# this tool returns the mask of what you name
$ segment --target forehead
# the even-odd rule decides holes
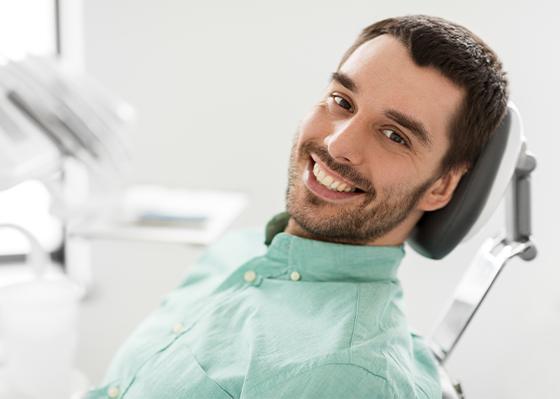
[[[387,109],[395,109],[421,122],[430,134],[433,142],[441,146],[447,143],[447,133],[450,123],[464,96],[464,90],[455,84],[432,66],[422,67],[415,64],[406,47],[395,37],[388,35],[382,35],[366,42],[356,49],[338,70],[351,78],[356,84],[356,94],[369,113],[382,112]]]

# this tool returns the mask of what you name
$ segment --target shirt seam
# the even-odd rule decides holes
[[[413,384],[414,388],[420,390],[425,397],[427,398],[431,397],[428,394],[420,384],[417,379],[410,375],[411,374],[404,370],[403,369],[400,363],[401,362],[398,362],[394,355],[391,351],[384,351],[384,352],[393,362],[395,366],[394,367],[398,368],[402,374],[406,375],[409,381],[413,381],[412,386]],[[418,398],[417,392],[415,392],[415,393]]]
[[[226,394],[231,398],[233,399],[234,397],[228,390],[211,377],[209,375],[207,371],[202,365],[201,363],[195,355],[191,348],[189,346],[189,350],[193,359],[196,363],[201,371],[203,372],[205,376],[224,392]]]
[[[390,299],[386,299],[382,310],[378,316],[378,323],[380,332],[386,332],[388,329],[386,325],[385,324],[386,317],[385,316],[388,311],[388,308],[393,305],[393,302],[392,295],[390,295]],[[389,284],[389,287],[391,287],[391,284]]]
[[[355,333],[357,323],[360,298],[360,286],[356,284],[356,294],[355,307],[354,309],[355,313],[352,328],[349,345],[349,359],[351,363],[353,361],[352,356],[353,351],[352,350]]]
[[[281,383],[288,379],[292,379],[297,376],[301,376],[312,372],[313,371],[326,366],[347,366],[354,367],[360,369],[364,371],[368,374],[375,377],[383,380],[386,384],[391,393],[391,398],[397,398],[396,393],[392,385],[389,381],[385,375],[377,374],[366,368],[360,365],[350,362],[331,362],[315,366],[314,366],[304,371],[299,371],[292,375],[285,375],[280,378],[274,380],[275,384]],[[270,382],[272,378],[270,378],[253,385],[247,392],[254,391],[258,387]]]

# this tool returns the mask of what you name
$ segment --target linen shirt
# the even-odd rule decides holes
[[[347,245],[310,240],[281,232],[275,235],[267,249],[263,242],[263,234],[251,229],[229,234],[208,249],[195,264],[181,285],[166,296],[160,306],[135,331],[117,353],[102,385],[86,394],[87,399],[110,398],[145,399],[189,398],[206,399],[239,398],[243,399],[346,398],[442,398],[435,360],[421,337],[411,333],[403,313],[402,290],[397,277],[397,269],[404,255],[404,247]]]

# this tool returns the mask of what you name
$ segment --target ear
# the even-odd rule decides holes
[[[432,211],[443,208],[449,203],[452,198],[453,194],[463,175],[468,171],[468,167],[463,165],[455,168],[438,178],[426,191],[418,203],[418,209],[424,211]]]

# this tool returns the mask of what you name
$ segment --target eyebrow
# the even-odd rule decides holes
[[[421,122],[399,111],[393,109],[385,110],[385,116],[407,129],[425,146],[429,147],[432,143],[429,134]]]
[[[333,72],[331,75],[331,81],[334,81],[340,84],[347,89],[354,92],[357,92],[357,86],[353,80],[350,77],[343,73],[339,72]]]
[[[423,123],[404,113],[394,109],[385,110],[385,116],[407,129],[425,146],[428,147],[432,144],[430,137],[430,135],[424,126]],[[347,89],[353,92],[358,92],[357,84],[346,74],[337,71],[331,74],[331,81],[335,81]]]

